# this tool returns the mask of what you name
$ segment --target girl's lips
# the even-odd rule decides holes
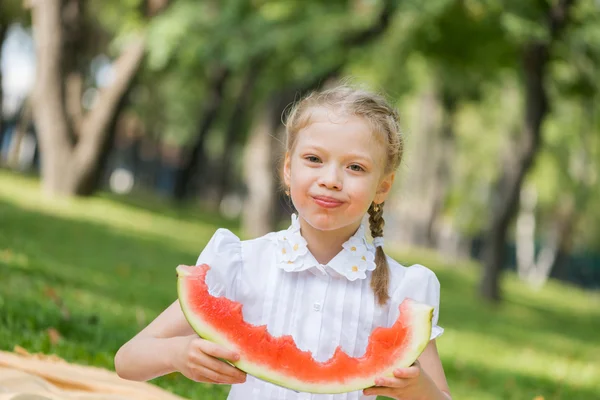
[[[324,208],[334,208],[338,207],[343,204],[343,202],[333,198],[320,196],[314,196],[313,199],[316,204]]]

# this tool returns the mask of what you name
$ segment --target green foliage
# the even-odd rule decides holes
[[[448,87],[450,91],[457,94],[468,93],[479,83],[492,80],[497,72],[505,68],[514,68],[517,54],[514,47],[507,38],[500,22],[503,10],[480,3],[455,1],[448,4],[436,15],[429,15],[418,24],[410,41],[411,48],[423,54],[434,66],[434,73],[439,76],[440,84]]]
[[[5,0],[0,3],[0,26],[6,26],[12,23],[18,22],[19,23],[25,23],[27,26],[30,22],[30,19],[26,9],[24,8],[22,0]]]
[[[249,65],[261,61],[262,71],[254,98],[260,99],[272,91],[282,89],[292,81],[307,80],[345,57],[346,49],[340,44],[348,34],[370,25],[379,10],[378,6],[366,5],[359,9],[349,7],[345,1],[269,2],[254,2],[243,0],[233,0],[224,2],[181,1],[175,2],[164,12],[153,18],[148,27],[148,43],[147,72],[139,85],[157,86],[146,90],[156,94],[140,101],[136,106],[140,115],[144,115],[143,110],[154,109],[161,117],[161,130],[169,141],[181,144],[189,143],[196,133],[202,115],[199,110],[210,98],[205,97],[211,69],[224,68],[232,73],[231,85],[225,91],[226,97],[220,119],[222,124],[238,92],[237,88]],[[240,138],[246,137],[245,132],[240,132]]]
[[[117,39],[120,39],[120,36],[126,36],[131,33],[138,31],[145,26],[146,22],[144,17],[141,12],[143,4],[145,0],[110,0],[99,2],[87,2],[88,11],[88,15],[98,20],[103,27],[109,32],[116,35]]]
[[[266,0],[175,0],[159,15],[149,18],[142,15],[143,0],[107,0],[86,3],[88,16],[98,23],[111,39],[114,48],[124,44],[132,33],[147,29],[148,38],[146,62],[136,81],[129,106],[144,121],[148,134],[179,145],[189,144],[197,134],[203,107],[213,101],[207,94],[213,69],[223,68],[231,72],[218,119],[213,128],[216,137],[209,138],[211,156],[217,160],[234,102],[249,65],[256,61],[264,61],[243,129],[238,135],[238,144],[246,139],[255,107],[274,92],[311,79],[339,63],[345,63],[343,73],[387,93],[400,108],[404,129],[409,137],[422,134],[415,122],[421,93],[432,90],[440,99],[452,99],[457,104],[451,186],[444,212],[462,234],[472,235],[481,231],[489,214],[490,189],[515,150],[523,119],[522,50],[527,43],[549,41],[548,12],[558,1],[486,0],[466,0],[396,1],[391,25],[382,37],[366,46],[351,50],[344,44],[344,38],[373,24],[384,4],[383,0],[324,1]],[[542,151],[527,184],[534,185],[540,194],[539,217],[550,224],[565,192],[576,194],[576,198],[597,198],[598,153],[596,139],[600,130],[597,114],[600,70],[600,8],[596,1],[575,1],[568,25],[552,45],[546,83],[550,101],[550,115],[543,127]],[[577,234],[580,245],[595,249],[600,239],[600,215],[592,200],[577,211],[583,214]],[[22,2],[14,0],[1,2],[0,18],[18,19],[23,17]],[[582,183],[571,172],[584,152],[589,178]]]
[[[17,344],[32,352],[54,353],[67,360],[112,369],[114,354],[120,346],[148,323],[176,297],[174,268],[177,264],[194,262],[199,252],[218,226],[234,227],[229,222],[194,211],[168,208],[164,204],[110,199],[105,196],[90,199],[65,201],[40,199],[36,181],[0,172],[0,281],[0,350],[11,350]],[[476,299],[475,288],[477,267],[471,263],[460,268],[433,254],[415,251],[394,255],[402,264],[422,263],[434,269],[441,283],[442,293],[440,324],[447,330],[437,343],[454,398],[485,400],[534,398],[579,400],[597,398],[600,394],[600,369],[596,361],[600,358],[600,342],[597,334],[600,300],[598,295],[553,282],[539,292],[533,292],[511,275],[506,280],[506,303],[497,307],[487,306]],[[152,381],[158,385],[188,398],[225,399],[227,387],[194,383],[176,373]],[[53,343],[46,331],[50,328],[58,329],[60,339]]]

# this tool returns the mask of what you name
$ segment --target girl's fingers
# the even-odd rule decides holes
[[[379,387],[385,387],[400,388],[405,387],[411,383],[411,380],[418,377],[420,373],[420,368],[413,366],[407,368],[398,368],[393,371],[393,377],[380,377],[375,380],[375,385]]]
[[[205,377],[202,377],[200,381],[204,383],[219,384],[223,384],[220,382],[218,382]]]
[[[419,366],[413,364],[413,366],[406,368],[400,368],[396,369],[393,371],[393,375],[397,378],[405,379],[409,379],[418,377],[420,373],[420,370]]]
[[[384,377],[386,378],[378,378],[374,381],[378,388],[379,387],[383,387],[400,388],[406,387],[408,385],[408,381],[404,379],[394,378]]]
[[[209,381],[213,383],[224,384],[229,384],[240,383],[229,376],[223,375],[217,372],[205,367],[201,365],[197,365],[193,370],[193,376],[194,380],[201,382],[207,382]]]
[[[394,393],[392,388],[384,387],[374,387],[363,390],[364,395],[370,396],[373,395],[382,396],[386,396],[392,398],[394,397]]]
[[[196,360],[199,365],[212,371],[229,380],[233,380],[233,383],[240,383],[246,381],[246,374],[240,370],[222,361],[200,352]]]
[[[205,340],[200,340],[198,347],[202,352],[214,357],[234,362],[239,360],[239,354],[233,351],[225,349],[223,347]]]

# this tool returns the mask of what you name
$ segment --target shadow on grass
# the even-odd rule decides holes
[[[223,228],[234,230],[238,228],[240,223],[239,218],[231,219],[225,219],[217,212],[212,212],[203,210],[191,201],[187,201],[179,203],[173,199],[157,197],[155,194],[149,194],[137,193],[124,196],[106,192],[99,194],[99,197],[136,209],[147,211],[180,220],[192,221],[196,221],[203,224],[218,225]]]
[[[162,306],[166,295],[175,295],[175,267],[182,263],[195,263],[198,254],[211,236],[197,237],[198,252],[187,252],[169,245],[163,238],[149,235],[139,235],[100,224],[87,221],[79,221],[21,209],[13,204],[0,201],[0,216],[2,223],[0,234],[0,245],[5,255],[0,261],[1,274],[24,274],[28,276],[36,276],[52,284],[63,285],[73,285],[82,289],[95,291],[101,295],[109,296],[118,302],[139,300],[141,305],[151,307]],[[12,261],[11,253],[20,256],[21,262]]]

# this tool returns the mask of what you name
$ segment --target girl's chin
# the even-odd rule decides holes
[[[305,217],[300,214],[303,218],[312,228],[323,231],[334,231],[345,227],[352,224],[352,221],[349,221],[345,216],[331,215],[325,215],[321,214],[313,215],[309,215]]]
[[[303,214],[301,213],[299,214],[310,227],[320,230],[331,230],[335,229],[339,222],[334,216],[330,215],[322,215],[310,213],[308,214]]]

